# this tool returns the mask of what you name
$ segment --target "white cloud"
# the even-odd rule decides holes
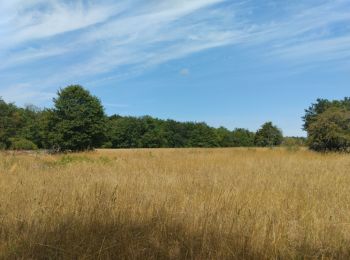
[[[285,15],[260,18],[261,13],[274,10],[263,10],[252,0],[231,1],[227,0],[152,0],[148,1],[134,0],[116,2],[112,0],[18,0],[0,1],[0,60],[0,79],[3,84],[15,85],[25,81],[28,85],[39,84],[43,88],[57,88],[67,82],[80,82],[85,79],[94,78],[99,75],[104,79],[140,73],[145,69],[204,50],[229,45],[238,45],[253,49],[263,46],[264,52],[256,54],[268,56],[272,59],[284,59],[300,63],[334,61],[340,61],[350,56],[350,26],[350,3],[345,0],[337,0],[311,1],[311,3],[285,4]],[[1,77],[8,71],[13,72],[18,67],[26,68],[19,76],[17,72],[11,81],[7,75],[7,82]],[[47,66],[49,58],[52,69],[41,69],[35,66]],[[10,95],[21,95],[20,91],[13,91]],[[103,75],[113,71],[113,75]]]
[[[180,75],[184,76],[188,76],[190,74],[190,70],[188,68],[185,68],[181,69],[179,73],[180,73]]]
[[[292,14],[278,21],[274,21],[268,24],[256,25],[253,30],[249,39],[250,44],[268,44],[268,52],[264,54],[273,58],[280,58],[299,63],[304,63],[336,61],[342,60],[350,54],[350,44],[349,40],[350,34],[350,1],[336,0],[334,1],[326,1],[313,7],[308,8]]]
[[[21,83],[17,84],[8,86],[4,89],[1,90],[1,92],[0,97],[4,99],[5,101],[10,102],[15,102],[22,105],[29,104],[37,104],[41,102],[46,101],[54,96],[54,93],[48,92],[43,91],[39,89],[33,89],[33,86],[30,84],[24,83]]]
[[[1,16],[0,21],[1,28],[0,31],[0,37],[7,40],[0,43],[0,48],[13,47],[11,46],[21,44],[34,40],[41,39],[76,30],[85,28],[104,21],[117,12],[115,6],[108,4],[85,4],[80,0],[69,2],[59,1],[29,0],[15,0],[12,4],[0,3]]]

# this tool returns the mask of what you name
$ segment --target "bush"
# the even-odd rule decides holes
[[[33,142],[24,138],[10,138],[11,146],[10,144],[10,149],[15,150],[36,150],[39,148]]]

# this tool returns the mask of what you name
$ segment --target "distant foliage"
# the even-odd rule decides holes
[[[236,128],[232,133],[232,134],[233,147],[251,147],[255,145],[254,140],[255,142],[255,133],[252,132],[246,129],[240,128]]]
[[[25,108],[19,108],[12,104],[8,104],[1,99],[0,100],[0,149],[10,149],[12,144],[11,138],[18,138],[24,140],[29,140],[34,143],[41,148],[43,147],[42,142],[43,138],[42,127],[42,122],[41,118],[43,112],[39,109],[30,105]]]
[[[70,150],[73,151],[80,151],[93,149],[101,146],[104,140],[105,124],[105,117],[104,110],[98,98],[92,95],[82,87],[78,85],[75,85],[64,88],[58,92],[58,97],[54,99],[54,109],[51,110],[48,115],[48,124],[47,131],[49,146],[64,151]]]
[[[311,150],[324,152],[331,151],[350,152],[350,98],[346,98],[343,100],[330,101],[322,99],[318,99],[316,103],[306,110],[306,115],[303,117],[304,121],[304,128],[308,134],[308,144]]]
[[[48,149],[53,152],[62,151],[82,151],[97,148],[178,148],[201,147],[205,148],[226,147],[239,147],[270,146],[280,144],[281,134],[278,128],[268,123],[256,133],[242,128],[237,128],[232,131],[223,127],[217,128],[211,127],[203,122],[179,122],[172,120],[161,120],[150,116],[136,117],[114,115],[106,116],[100,100],[78,85],[73,85],[60,90],[54,100],[54,108],[42,110],[31,105],[21,109],[13,104],[9,104],[0,99],[0,149]]]
[[[13,104],[8,104],[4,102],[4,101],[0,99],[0,148],[5,149],[9,148],[11,144],[10,139],[12,137],[16,135],[18,131],[21,127],[22,123],[20,112]]]
[[[282,145],[287,147],[291,147],[306,146],[306,138],[304,137],[296,137],[293,136],[289,137],[284,137],[283,140]]]
[[[257,132],[255,136],[255,144],[256,146],[265,147],[277,146],[283,143],[283,136],[282,132],[278,127],[273,125],[272,122],[268,122],[262,125],[262,126]]]
[[[207,148],[220,147],[245,147],[254,146],[254,136],[255,134],[245,129],[236,129],[231,131],[223,127],[217,128],[213,128],[202,122],[198,123],[192,122],[179,122],[172,120],[160,120],[149,116],[139,117],[123,117],[114,115],[108,118],[107,129],[106,133],[107,139],[103,147],[110,148],[170,148],[203,147]]]

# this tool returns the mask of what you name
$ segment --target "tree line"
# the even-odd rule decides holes
[[[78,85],[72,85],[58,91],[57,97],[53,99],[54,105],[53,109],[42,109],[32,106],[21,108],[13,104],[0,99],[0,149],[23,149],[27,150],[36,149],[49,149],[55,151],[80,151],[98,148],[171,148],[194,147],[231,147],[276,146],[282,144],[284,140],[288,143],[298,144],[303,141],[299,138],[283,138],[282,131],[270,122],[265,123],[257,132],[252,132],[246,129],[240,128],[231,131],[223,127],[217,128],[211,127],[202,122],[179,122],[172,120],[163,120],[147,116],[139,117],[121,116],[117,115],[107,116],[99,99],[91,94],[85,89]]]
[[[303,128],[308,134],[307,139],[300,137],[283,137],[281,130],[270,122],[264,123],[257,132],[252,132],[246,129],[240,128],[231,131],[223,127],[217,128],[211,127],[202,122],[179,122],[172,120],[162,120],[148,116],[138,117],[125,117],[117,115],[107,116],[99,99],[91,94],[85,89],[78,85],[72,85],[58,91],[57,97],[53,99],[54,105],[53,109],[40,109],[33,106],[22,108],[0,99],[0,149],[28,150],[37,149],[48,149],[54,151],[82,151],[97,148],[171,148],[194,147],[268,147],[281,145],[294,146],[308,145],[310,149],[322,152],[335,151],[350,152],[350,97],[342,100],[335,100],[319,99],[305,111]]]

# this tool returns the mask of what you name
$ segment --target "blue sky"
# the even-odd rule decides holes
[[[241,127],[256,130],[265,121],[272,121],[282,129],[285,135],[306,135],[301,129],[303,112],[317,97],[333,99],[349,96],[350,68],[350,0],[292,0],[288,1],[274,0],[147,0],[126,0],[122,1],[104,0],[20,0],[0,1],[0,96],[7,101],[20,105],[33,104],[42,107],[52,107],[52,99],[59,88],[71,84],[81,84],[101,99],[108,114],[134,115],[139,116],[147,114],[164,119],[170,118],[182,121],[204,121],[213,126],[224,126],[230,129]]]

